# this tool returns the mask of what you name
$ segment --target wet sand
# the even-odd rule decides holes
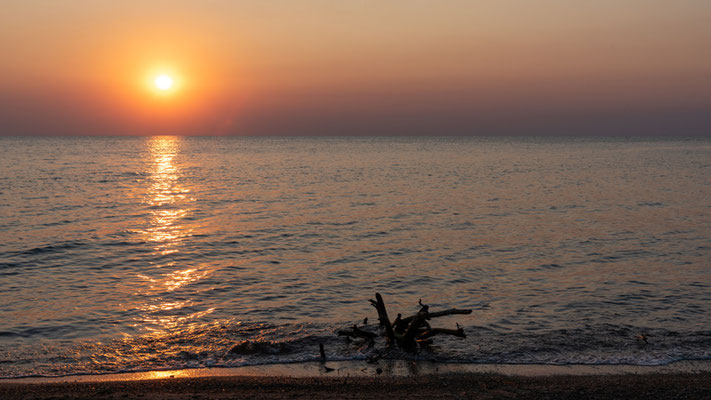
[[[280,377],[244,376],[185,378],[169,378],[146,380],[83,382],[24,383],[6,382],[0,383],[0,398],[9,400],[16,399],[122,399],[127,398],[150,399],[278,399],[309,398],[332,399],[380,398],[439,399],[462,398],[488,399],[525,398],[550,399],[564,398],[629,399],[696,399],[711,398],[711,374],[707,372],[702,373],[559,376],[516,376],[481,373],[466,373],[400,377]]]
[[[602,365],[466,364],[381,360],[376,364],[354,361],[338,361],[264,365],[234,368],[211,368],[153,371],[98,375],[85,375],[48,378],[26,378],[0,381],[0,399],[207,399],[251,398],[266,399],[315,398],[332,399],[380,398],[435,399],[464,398],[486,399],[519,398],[556,399],[560,398],[633,399],[660,399],[673,398],[694,399],[711,398],[711,361],[684,361],[661,366]]]

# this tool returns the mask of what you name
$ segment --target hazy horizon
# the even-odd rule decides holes
[[[0,19],[0,53],[6,61],[0,65],[0,135],[128,135],[359,136],[425,135],[470,136],[707,136],[711,134],[711,26],[711,3],[699,0],[672,2],[631,0],[615,1],[465,2],[406,1],[339,3],[315,0],[301,2],[165,1],[119,3],[78,0],[55,2],[5,1]],[[164,73],[175,81],[170,90],[157,90],[152,81]]]

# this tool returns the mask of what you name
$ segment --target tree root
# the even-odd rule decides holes
[[[466,338],[464,331],[457,323],[457,329],[432,328],[427,320],[439,317],[458,314],[472,314],[472,309],[458,309],[454,308],[436,312],[429,312],[429,306],[419,301],[420,309],[417,314],[404,318],[399,313],[394,321],[390,321],[385,304],[381,295],[376,292],[374,300],[369,300],[372,306],[376,308],[380,326],[384,328],[384,336],[386,337],[388,346],[397,345],[405,350],[412,351],[416,350],[418,344],[423,345],[432,344],[432,336],[444,335]],[[365,331],[354,325],[350,330],[346,329],[337,331],[338,336],[361,338],[372,341],[378,336],[374,333]]]

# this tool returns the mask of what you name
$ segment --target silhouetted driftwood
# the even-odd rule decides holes
[[[324,362],[326,361],[326,357],[323,343],[319,343],[319,349],[320,353],[321,361]]]
[[[449,315],[460,314],[471,314],[473,310],[467,309],[461,309],[451,308],[453,309],[442,310],[444,311],[433,312],[428,314],[428,318],[435,318]],[[402,323],[408,323],[417,316],[415,315],[402,319]]]
[[[427,330],[418,336],[418,339],[427,339],[433,336],[443,334],[455,336],[465,338],[466,335],[461,327],[456,328],[458,329],[454,329],[432,328]]]
[[[359,328],[355,324],[350,330],[346,329],[340,330],[336,332],[340,336],[346,336],[354,338],[363,338],[368,340],[372,340],[376,338],[377,334],[363,330]]]
[[[394,332],[390,321],[387,312],[382,296],[379,293],[375,293],[376,300],[369,300],[376,309],[378,313],[380,325],[384,327],[387,339],[388,340],[388,344],[392,344],[395,338]]]
[[[399,313],[395,320],[391,322],[388,316],[387,309],[381,295],[376,292],[374,300],[369,300],[378,313],[379,324],[383,329],[388,345],[397,345],[407,350],[414,350],[418,344],[424,345],[432,343],[432,337],[438,335],[449,335],[459,337],[466,337],[463,329],[457,324],[457,329],[432,328],[427,320],[433,318],[457,314],[471,314],[472,310],[454,308],[436,312],[429,312],[429,306],[419,301],[420,309],[417,314],[404,318]],[[356,338],[363,338],[371,341],[378,335],[374,333],[363,330],[354,325],[350,330],[338,330],[338,335]]]

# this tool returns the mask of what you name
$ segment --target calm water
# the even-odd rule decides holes
[[[437,338],[434,348],[412,356],[393,350],[387,357],[410,357],[467,362],[524,363],[605,363],[664,364],[679,359],[711,359],[711,140],[380,138],[353,139],[195,138],[0,138],[0,376],[52,375],[182,367],[227,366],[316,359],[320,341],[336,359],[361,359],[378,350],[341,341],[333,330],[376,315],[366,300],[379,290],[393,314],[416,312],[419,297],[434,309],[452,306],[475,309],[472,315],[436,319],[433,326],[452,327],[459,322],[470,335],[465,339]],[[634,338],[645,333],[649,344]]]

